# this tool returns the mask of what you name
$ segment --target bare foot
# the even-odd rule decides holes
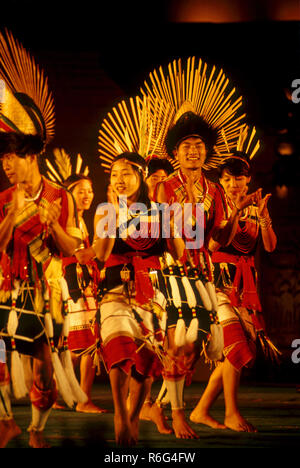
[[[151,411],[152,403],[148,402],[147,402],[145,403],[144,403],[142,408],[140,412],[139,419],[147,421],[150,421],[151,419]]]
[[[50,444],[46,442],[43,435],[43,431],[36,431],[32,430],[28,433],[30,434],[29,439],[29,446],[33,448],[51,448]]]
[[[225,425],[220,423],[216,420],[208,413],[194,409],[190,415],[190,420],[194,423],[199,424],[203,424],[215,429],[226,429]]]
[[[166,418],[163,412],[163,408],[158,406],[155,402],[151,407],[150,418],[156,425],[158,430],[161,434],[171,434],[174,432],[172,428],[167,424],[166,419]]]
[[[199,437],[195,431],[193,430],[185,419],[184,410],[173,410],[172,413],[173,423],[172,423],[176,438],[191,439],[198,439]]]
[[[106,409],[104,409],[97,406],[93,403],[94,402],[89,401],[86,403],[78,403],[76,406],[76,411],[78,412],[94,414],[106,413],[109,411]]]
[[[67,409],[66,408],[65,406],[58,404],[60,403],[55,402],[53,406],[52,405],[52,409],[63,410]]]
[[[11,419],[7,420],[4,420],[0,421],[0,448],[4,448],[8,443],[9,441],[18,436],[21,434],[21,430],[14,420],[15,419]]]
[[[257,429],[250,423],[239,413],[234,413],[233,415],[229,416],[225,416],[224,425],[228,428],[238,432],[257,432]]]
[[[117,444],[122,446],[129,447],[133,446],[137,444],[137,437],[132,433],[134,432],[131,424],[123,418],[115,414],[114,418],[115,438]]]

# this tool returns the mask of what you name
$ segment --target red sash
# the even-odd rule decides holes
[[[147,303],[153,298],[154,292],[148,269],[151,268],[156,269],[160,269],[160,264],[159,260],[157,256],[153,256],[142,258],[141,254],[134,253],[128,253],[123,255],[111,254],[104,267],[109,267],[122,264],[132,264],[134,269],[135,279],[135,284],[136,294],[135,298],[137,302],[142,305]]]
[[[234,278],[232,291],[229,295],[232,305],[237,307],[242,306],[252,310],[261,311],[261,306],[251,268],[254,267],[254,257],[246,256],[240,256],[222,252],[214,252],[212,255],[212,259],[213,263],[233,263],[236,267],[236,273]],[[243,280],[243,289],[241,295],[241,280]]]

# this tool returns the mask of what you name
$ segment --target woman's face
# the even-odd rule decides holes
[[[146,182],[148,186],[150,193],[153,193],[157,184],[165,180],[168,176],[168,175],[163,169],[159,169],[150,176],[147,178]]]
[[[75,200],[78,211],[88,210],[90,207],[93,200],[94,196],[92,185],[90,181],[85,179],[83,179],[76,184],[72,192]]]
[[[233,201],[235,201],[235,200],[239,194],[244,192],[250,181],[250,177],[248,177],[244,175],[234,176],[231,174],[225,169],[222,173],[222,175],[220,179],[220,182],[224,189],[227,196]]]
[[[118,196],[125,196],[131,201],[137,201],[140,185],[140,178],[137,172],[133,169],[132,165],[124,160],[120,160],[113,164],[110,179],[110,183],[112,188]]]

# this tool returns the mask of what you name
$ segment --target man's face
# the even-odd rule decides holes
[[[16,184],[26,182],[29,178],[31,171],[31,156],[26,156],[25,158],[17,156],[14,152],[9,154],[5,154],[1,159],[2,166],[6,176],[11,184]]]
[[[180,165],[181,169],[196,170],[202,168],[206,158],[207,153],[205,144],[201,138],[192,136],[194,137],[189,137],[182,141],[179,145],[174,151],[174,156],[178,161]]]

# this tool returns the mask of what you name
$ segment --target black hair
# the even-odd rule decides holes
[[[44,148],[44,143],[42,139],[39,135],[26,134],[14,132],[0,132],[0,158],[7,154],[11,154],[13,153],[20,157],[24,158],[28,155],[38,155],[43,152]]]
[[[223,162],[218,168],[219,178],[222,177],[223,171],[226,171],[225,170],[235,177],[242,176],[250,177],[251,175],[251,167],[249,163],[245,157],[245,155],[239,153],[235,153],[235,157],[230,158],[230,157]]]
[[[165,141],[167,152],[170,157],[174,158],[173,151],[178,145],[182,141],[190,136],[198,135],[204,142],[206,147],[207,152],[207,156],[209,156],[213,148],[216,143],[218,134],[217,130],[210,125],[200,116],[192,112],[188,111],[181,116],[175,124],[168,130]]]
[[[79,182],[82,180],[86,180],[90,182],[92,185],[92,181],[90,177],[86,175],[82,174],[71,174],[64,182],[64,186],[67,188],[71,187],[70,188],[71,192],[73,190],[77,182]],[[71,186],[74,184],[74,185],[72,188]]]
[[[153,174],[159,170],[163,170],[169,175],[174,172],[174,168],[170,162],[166,159],[159,158],[155,157],[150,160],[148,164],[148,170],[147,177],[149,177]]]
[[[138,175],[140,179],[140,186],[138,198],[137,202],[143,203],[149,208],[151,204],[148,193],[148,187],[145,181],[144,175],[147,167],[145,159],[137,153],[133,152],[124,152],[117,156],[113,161],[112,166],[116,162],[123,159],[127,160],[131,165],[133,169]]]

